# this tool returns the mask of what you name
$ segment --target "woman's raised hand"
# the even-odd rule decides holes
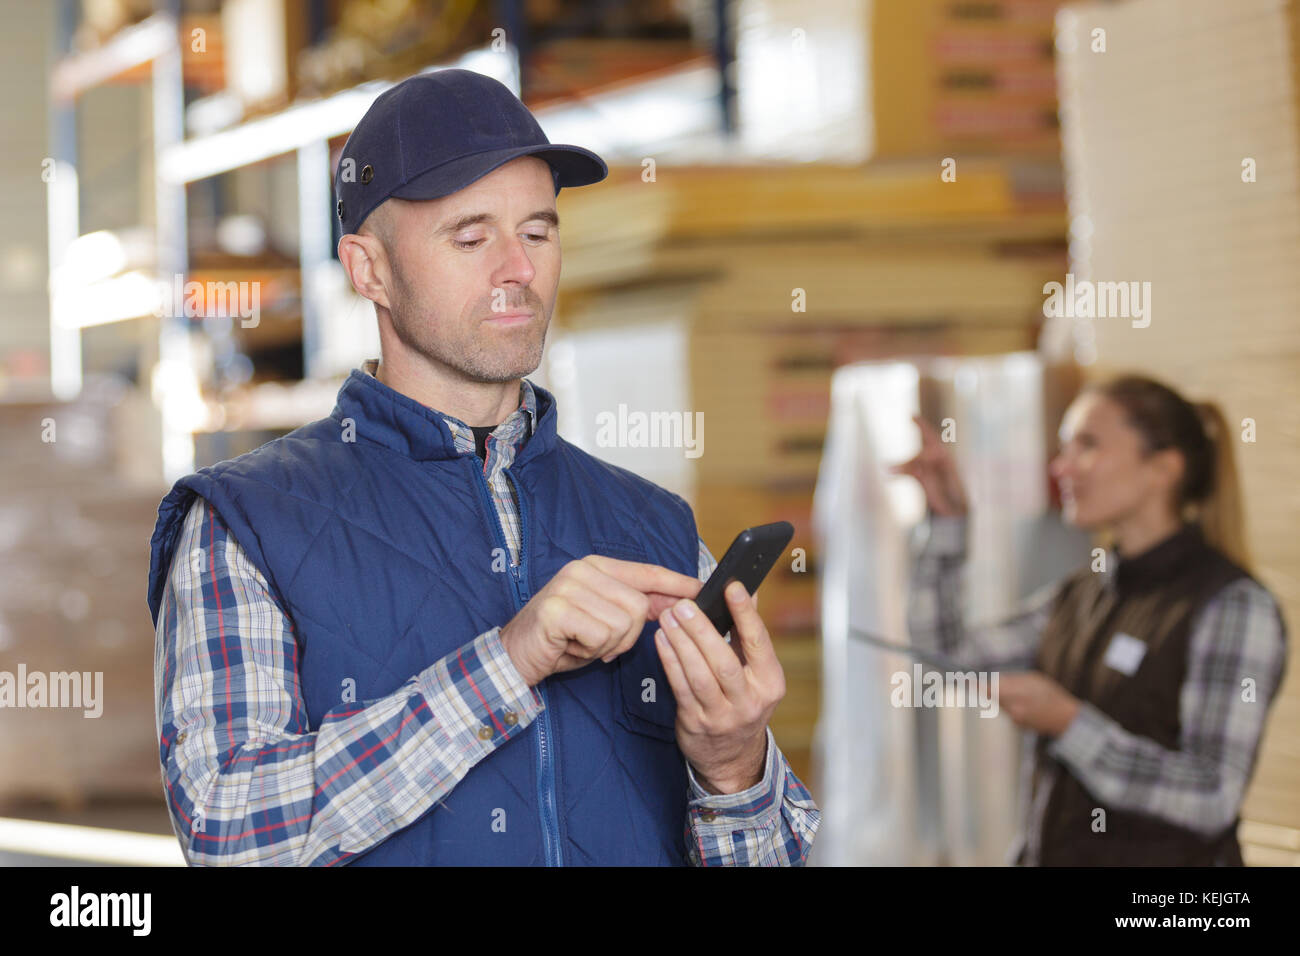
[[[968,509],[968,503],[954,457],[934,426],[918,415],[913,415],[913,421],[920,427],[922,443],[921,451],[908,461],[890,466],[889,473],[909,475],[919,481],[925,493],[928,507],[933,513],[944,516],[965,516]]]

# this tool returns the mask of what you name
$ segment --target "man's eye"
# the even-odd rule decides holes
[[[453,240],[453,244],[458,248],[467,249],[473,248],[484,240],[479,239],[463,241],[457,240]]]
[[[539,234],[527,234],[527,238],[535,239],[540,241],[544,241],[549,238],[547,233],[543,233]]]

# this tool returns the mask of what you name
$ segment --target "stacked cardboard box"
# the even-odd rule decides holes
[[[931,315],[923,322],[862,328],[819,325],[797,330],[745,331],[698,325],[691,335],[692,402],[709,424],[709,446],[697,462],[699,479],[706,484],[743,484],[811,488],[818,473],[829,410],[831,375],[836,368],[854,361],[912,355],[968,355],[1015,351],[1034,347],[1035,327],[1022,302],[1018,320],[963,328],[931,302]],[[1028,285],[1021,298],[1032,304],[1033,288]]]
[[[952,155],[979,151],[1003,154],[1020,151],[1053,155],[1059,148],[1053,63],[1053,16],[1059,4],[1056,0],[990,0],[986,2],[955,2],[948,0],[887,0],[873,4],[870,43],[873,122],[877,156]]]
[[[41,708],[6,706],[0,710],[0,801],[7,805],[22,799],[53,800],[76,807],[95,797],[161,798],[153,704],[153,631],[145,600],[150,537],[164,488],[127,479],[134,468],[122,469],[117,462],[149,453],[139,436],[157,433],[157,423],[142,422],[136,398],[106,396],[89,387],[82,401],[0,404],[0,440],[6,449],[0,478],[0,669],[17,681],[18,673],[76,672],[93,675],[85,689],[95,692],[95,674],[102,674],[102,694],[86,716],[87,707]]]
[[[909,251],[932,255],[980,248],[990,254],[1012,244],[1059,241],[1066,231],[1058,160],[959,158],[953,181],[945,181],[941,155],[931,158],[856,166],[836,165],[701,167],[655,167],[653,180],[642,167],[611,166],[609,180],[590,190],[565,190],[558,199],[564,240],[563,294],[571,299],[589,287],[679,277],[712,280],[749,272],[723,291],[725,300],[716,311],[749,325],[752,313],[782,312],[790,322],[791,285],[804,286],[821,275],[828,278],[808,309],[833,308],[852,324],[878,319],[872,310],[885,291],[935,291],[933,264],[900,262]],[[958,273],[961,263],[950,262],[942,276],[953,303],[997,310],[1024,302],[1019,277],[998,269],[1000,261],[981,261]],[[806,281],[774,286],[777,299],[751,284],[771,272],[772,262],[801,265]],[[981,283],[978,297],[962,294],[970,283]],[[880,247],[865,251],[856,244],[872,241]],[[873,263],[890,261],[883,274]],[[869,279],[874,295],[863,294]]]
[[[1084,358],[1096,358],[1095,374],[1133,367],[1163,378],[1193,397],[1218,399],[1235,433],[1231,437],[1242,477],[1247,528],[1260,579],[1280,598],[1291,625],[1300,620],[1300,501],[1294,490],[1300,451],[1293,410],[1300,404],[1300,198],[1300,117],[1296,86],[1300,7],[1284,0],[1138,0],[1123,4],[1081,4],[1064,8],[1060,22],[1061,105],[1074,238],[1071,268],[1077,280],[1151,283],[1146,317],[1074,317],[1064,341],[1074,341]],[[1300,690],[1293,669],[1273,710],[1253,785],[1244,808],[1247,862],[1300,862],[1300,793]],[[1092,40],[1099,29],[1109,38],[1106,53],[1093,52]]]
[[[1028,155],[1056,158],[1059,154],[1052,25],[1060,0],[818,0],[735,0],[734,12],[737,58],[735,71],[741,140],[758,155],[804,162],[826,160],[854,163],[878,159]]]

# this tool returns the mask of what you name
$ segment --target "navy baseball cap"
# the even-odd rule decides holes
[[[334,176],[336,211],[343,234],[355,233],[370,213],[390,196],[415,200],[434,199],[454,193],[515,158],[534,154],[550,165],[557,195],[561,188],[593,184],[607,177],[607,165],[597,154],[577,146],[550,143],[530,111],[504,84],[488,76],[466,69],[446,69],[406,78],[377,97],[348,138]]]

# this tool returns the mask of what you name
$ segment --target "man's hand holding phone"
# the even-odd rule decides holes
[[[520,674],[530,687],[553,674],[581,668],[598,659],[609,661],[633,647],[646,625],[679,599],[696,596],[701,588],[700,580],[656,565],[622,560],[594,554],[568,563],[501,629],[501,641]]]
[[[656,644],[677,702],[677,741],[703,787],[718,793],[737,793],[761,782],[766,761],[767,726],[772,712],[785,693],[784,674],[753,597],[742,583],[734,580],[725,590],[726,601],[735,623],[729,645],[693,600],[683,599],[658,615],[661,628],[656,634]]]
[[[735,793],[761,782],[766,764],[767,720],[785,692],[784,674],[752,595],[791,539],[793,527],[785,521],[743,530],[706,583],[660,566],[591,555],[567,564],[501,629],[501,641],[523,679],[532,687],[552,674],[577,669],[597,660],[611,661],[634,646],[647,621],[659,620],[656,646],[677,702],[676,737],[700,784],[716,793]],[[730,629],[730,644],[718,631]]]

